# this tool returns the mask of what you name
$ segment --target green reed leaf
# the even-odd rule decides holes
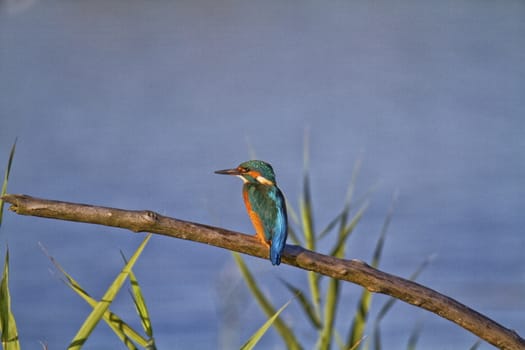
[[[7,186],[10,174],[12,164],[16,148],[17,139],[15,137],[15,140],[11,148],[7,165],[6,170],[4,176],[2,187],[0,194],[0,225],[1,227],[3,216],[4,201],[1,198],[1,197],[7,193]]]
[[[267,317],[271,317],[276,314],[277,310],[273,306],[270,301],[266,298],[254,278],[241,256],[237,252],[232,252],[235,261],[246,283],[252,294]],[[273,321],[273,325],[285,343],[287,349],[297,350],[302,348],[301,347],[295,336],[289,327],[278,317]]]
[[[20,347],[16,322],[11,307],[11,298],[9,288],[9,250],[6,250],[3,273],[0,283],[0,329],[2,346],[4,350],[19,350]]]
[[[469,350],[477,350],[481,344],[482,342],[482,340],[477,340],[472,346]]]
[[[315,313],[313,305],[310,302],[305,296],[303,291],[282,279],[279,279],[291,293],[296,296],[298,301],[309,320],[316,329],[321,329],[321,321],[316,313]]]
[[[80,349],[88,338],[98,323],[102,318],[129,275],[129,273],[143,251],[147,243],[151,237],[151,234],[148,234],[141,244],[110,286],[100,301],[96,305],[90,314],[86,319],[69,345],[68,349]]]
[[[318,341],[317,349],[324,350],[329,350],[331,347],[331,342],[333,337],[333,333],[335,328],[335,320],[340,290],[340,281],[336,279],[330,278],[328,282],[328,286],[326,294],[326,300],[324,308],[323,328],[320,333]]]
[[[140,319],[143,329],[148,337],[153,340],[153,331],[151,323],[151,319],[149,313],[140,285],[133,271],[130,269],[129,277],[131,288],[131,296],[134,302],[135,308]],[[127,260],[121,251],[121,255],[125,263],[127,263]],[[152,341],[150,343],[150,347],[155,343]]]
[[[128,349],[137,349],[133,342],[134,342],[143,347],[147,348],[148,344],[148,340],[143,337],[126,323],[118,316],[109,310],[104,313],[103,319],[119,338],[126,345]],[[63,282],[88,303],[91,307],[95,307],[98,301],[91,297],[81,285],[57,262],[53,256],[51,256],[44,246],[40,244],[41,249],[55,267],[63,276]]]
[[[289,301],[284,305],[273,315],[265,322],[263,326],[256,331],[250,338],[241,348],[241,350],[249,350],[253,349],[258,342],[271,326],[278,318],[278,317],[287,306],[289,305],[291,301]]]
[[[411,333],[407,344],[407,350],[415,350],[416,348],[417,343],[420,337],[422,330],[422,325],[421,323],[417,323],[415,327]]]

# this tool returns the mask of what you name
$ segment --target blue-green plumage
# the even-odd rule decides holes
[[[270,248],[270,252],[269,256],[273,265],[279,265],[281,260],[281,256],[285,246],[287,235],[287,217],[285,201],[282,193],[276,184],[274,172],[270,164],[257,160],[252,160],[240,164],[237,168],[218,171],[216,173],[222,174],[235,175],[239,176],[244,182],[243,189],[243,197],[248,213],[257,233],[257,237]]]
[[[285,200],[279,188],[275,186],[269,186],[261,184],[248,182],[243,185],[243,193],[247,193],[248,201],[252,211],[257,215],[262,224],[266,242],[271,242],[270,249],[270,259],[274,265],[280,265],[280,257],[284,247],[287,235],[287,218]]]

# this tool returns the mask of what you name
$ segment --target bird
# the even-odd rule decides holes
[[[250,160],[240,164],[235,168],[215,171],[216,174],[232,175],[237,176],[242,179],[243,183],[242,193],[244,202],[250,219],[256,231],[256,236],[265,246],[269,248],[269,259],[273,265],[279,265],[281,261],[281,257],[286,243],[287,235],[288,223],[285,199],[281,190],[277,187],[274,170],[270,164],[261,160]]]

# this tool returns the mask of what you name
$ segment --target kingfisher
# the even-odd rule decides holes
[[[244,183],[242,190],[244,202],[249,216],[256,232],[256,236],[265,246],[269,248],[269,257],[273,265],[279,265],[287,237],[287,214],[285,200],[281,190],[277,187],[274,170],[269,163],[259,160],[250,160],[242,163],[234,169],[228,169],[215,171],[216,174],[234,175],[240,177]]]

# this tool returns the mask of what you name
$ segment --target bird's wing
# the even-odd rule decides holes
[[[287,235],[287,214],[285,201],[284,197],[279,189],[275,187],[276,191],[276,199],[279,204],[277,207],[277,218],[272,238],[272,242],[270,250],[270,258],[273,265],[279,265],[281,260],[281,255],[284,249],[286,243]]]
[[[270,241],[276,233],[282,231],[284,226],[286,226],[286,222],[284,206],[284,200],[281,193],[277,188],[254,184],[248,188],[248,196],[252,210],[257,214],[263,224],[265,237],[266,241]]]

